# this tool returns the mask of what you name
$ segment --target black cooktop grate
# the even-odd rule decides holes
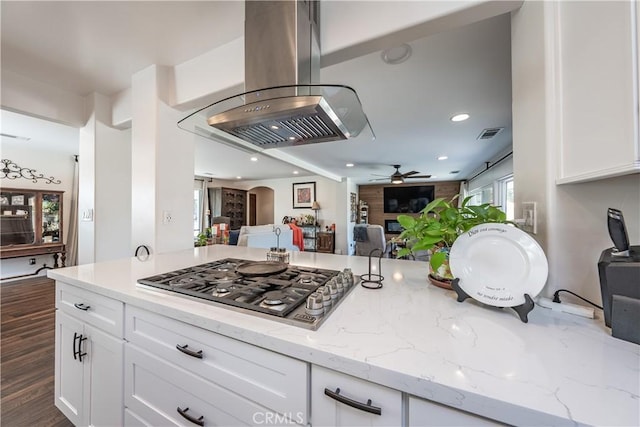
[[[141,284],[199,298],[280,317],[285,317],[305,302],[308,296],[332,277],[338,275],[339,271],[290,265],[284,272],[262,277],[245,277],[236,272],[237,266],[250,261],[230,258],[212,262],[156,275],[138,280]],[[278,291],[281,303],[268,297]]]

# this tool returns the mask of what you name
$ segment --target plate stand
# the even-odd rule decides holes
[[[524,293],[525,302],[522,304],[517,306],[509,307],[515,311],[518,315],[520,319],[523,323],[528,323],[528,313],[533,310],[535,305],[533,300],[528,293]],[[465,292],[459,285],[460,278],[454,278],[451,283],[452,288],[458,294],[457,301],[462,302],[468,298],[473,298]]]

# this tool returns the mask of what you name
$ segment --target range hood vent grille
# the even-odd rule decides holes
[[[233,135],[262,147],[267,148],[304,144],[309,139],[328,141],[344,139],[344,136],[340,132],[336,132],[332,123],[327,123],[323,118],[318,115],[312,116],[303,116],[273,122],[277,124],[266,127],[262,122],[255,125],[238,127],[228,131]],[[279,129],[286,130],[291,136],[286,138],[278,134],[271,126],[275,126]]]

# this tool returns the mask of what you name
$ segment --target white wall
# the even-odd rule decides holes
[[[545,250],[549,263],[549,277],[544,293],[550,295],[558,288],[569,289],[587,298],[597,302],[601,301],[597,264],[601,251],[612,246],[608,234],[606,222],[606,209],[611,206],[623,210],[631,243],[640,245],[640,175],[632,175],[585,183],[566,185],[555,185],[559,155],[554,133],[554,117],[561,112],[555,111],[554,76],[548,42],[554,36],[549,25],[550,11],[549,4],[542,2],[525,2],[522,8],[513,14],[512,27],[514,162],[514,185],[516,189],[516,216],[523,201],[537,201],[539,220],[536,238]],[[562,55],[572,55],[571,51]]]
[[[131,146],[131,130],[119,130],[98,122],[96,132],[102,140],[96,147],[95,151],[96,157],[95,172],[99,182],[96,191],[95,209],[96,261],[109,260],[132,256],[131,245]]]
[[[3,68],[2,72],[1,87],[2,95],[0,99],[3,108],[17,112],[25,112],[32,116],[44,118],[48,120],[79,127],[85,124],[87,116],[85,110],[85,99],[73,93],[33,80],[12,72]]]
[[[74,165],[74,157],[56,151],[30,150],[26,147],[19,147],[5,145],[1,147],[0,155],[2,159],[9,159],[22,167],[28,167],[48,177],[52,176],[60,180],[61,184],[47,184],[43,182],[34,183],[30,180],[25,179],[9,180],[3,179],[1,183],[3,189],[13,188],[64,191],[63,200],[63,231],[65,244],[68,235],[70,203]],[[41,255],[43,256],[25,257],[0,260],[0,278],[33,273],[45,263],[49,266],[53,266],[53,258],[49,255]],[[36,258],[36,265],[32,266],[28,264],[29,258]],[[46,275],[46,269],[39,274]]]

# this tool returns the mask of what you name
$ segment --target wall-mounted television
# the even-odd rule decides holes
[[[415,186],[396,186],[384,187],[383,196],[384,194],[384,213],[418,213],[430,202],[434,199],[434,194],[435,190],[433,185],[419,185]]]

